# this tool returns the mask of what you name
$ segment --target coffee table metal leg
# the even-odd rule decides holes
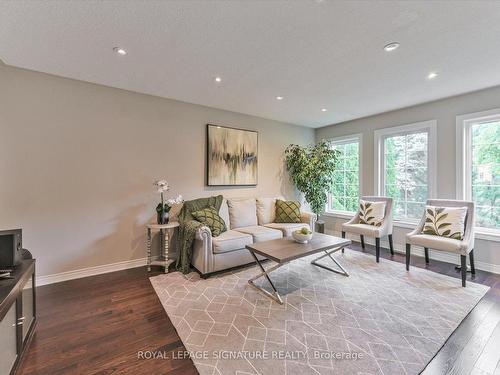
[[[333,253],[339,250],[340,249],[334,249],[329,252],[325,249],[325,254],[318,258],[314,259],[311,263],[312,264],[319,267],[323,268],[332,272],[340,274],[345,276],[349,276],[348,272],[344,269],[342,265],[333,257],[332,256]],[[326,257],[328,256],[338,267],[339,267],[341,271],[331,268],[322,264],[317,263],[317,261]]]
[[[263,267],[259,260],[253,251],[249,250],[251,254],[262,271],[262,273],[250,279],[248,282],[250,285],[263,293],[277,302],[283,305],[283,302],[276,288],[270,278],[269,273],[275,270],[284,264],[278,264],[272,267],[267,270]],[[265,276],[268,282],[273,289],[273,293],[270,292],[254,284],[254,281],[263,276]]]

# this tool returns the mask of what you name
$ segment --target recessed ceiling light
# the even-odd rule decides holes
[[[278,100],[282,100],[285,98],[282,96],[276,96],[276,99]]]
[[[322,108],[321,110],[322,112],[326,112],[328,110],[326,108]]]
[[[122,55],[122,56],[127,54],[127,51],[124,49],[119,47],[115,47],[114,46],[113,51],[120,55]]]
[[[218,83],[222,82],[222,78],[220,76],[216,76],[214,79],[214,81]]]
[[[436,78],[438,75],[438,73],[436,72],[432,72],[428,74],[427,78],[431,80],[432,79]]]
[[[390,52],[395,50],[401,45],[397,42],[392,42],[384,46],[384,50],[388,52]]]

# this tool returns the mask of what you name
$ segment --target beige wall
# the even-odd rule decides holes
[[[316,140],[361,133],[363,137],[362,186],[362,194],[369,195],[374,193],[374,130],[429,120],[437,120],[438,170],[437,185],[437,193],[439,198],[449,198],[456,199],[456,140],[456,116],[500,107],[500,87],[493,88],[424,104],[382,114],[317,129],[316,134]],[[477,240],[475,253],[478,263],[484,268],[494,264],[500,271],[500,242]],[[396,228],[394,235],[394,241],[401,247],[405,241],[405,234],[410,229]],[[340,231],[342,220],[328,217],[326,227],[330,230]]]
[[[279,195],[293,196],[293,191],[282,174],[282,152],[289,143],[309,143],[314,141],[314,130],[259,118],[111,88],[4,66],[0,68],[0,228],[23,227],[24,246],[29,248],[37,259],[38,275],[46,275],[145,257],[145,223],[152,219],[157,198],[152,185],[153,180],[164,176],[172,186],[172,195],[183,194],[187,199],[221,193],[228,196]],[[259,185],[254,188],[209,188],[205,186],[205,127],[209,122],[259,131]]]

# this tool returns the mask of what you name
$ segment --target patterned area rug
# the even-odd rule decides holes
[[[175,328],[190,354],[200,374],[301,374],[418,374],[432,358],[459,324],[487,291],[488,287],[469,282],[462,289],[460,280],[414,267],[407,273],[404,265],[382,259],[378,265],[373,256],[346,249],[345,254],[336,253],[336,257],[351,274],[347,277],[330,272],[310,264],[314,256],[294,261],[272,273],[271,277],[284,299],[284,305],[278,304],[248,285],[247,280],[258,273],[257,265],[203,280],[195,272],[186,276],[178,272],[152,277],[151,282]],[[326,258],[319,262],[329,263]]]

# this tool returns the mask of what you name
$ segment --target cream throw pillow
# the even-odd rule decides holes
[[[229,212],[230,224],[231,229],[258,225],[256,209],[256,202],[255,198],[227,198]]]
[[[426,217],[424,227],[422,233],[424,234],[433,235],[451,238],[458,240],[462,240],[464,235],[465,220],[467,213],[467,207],[444,207],[426,206]]]
[[[258,224],[261,225],[272,223],[275,221],[275,208],[276,198],[256,198]]]
[[[377,226],[381,226],[384,219],[386,202],[373,202],[367,201],[360,199],[359,204],[359,211],[360,209],[359,217],[359,223],[368,225]]]

